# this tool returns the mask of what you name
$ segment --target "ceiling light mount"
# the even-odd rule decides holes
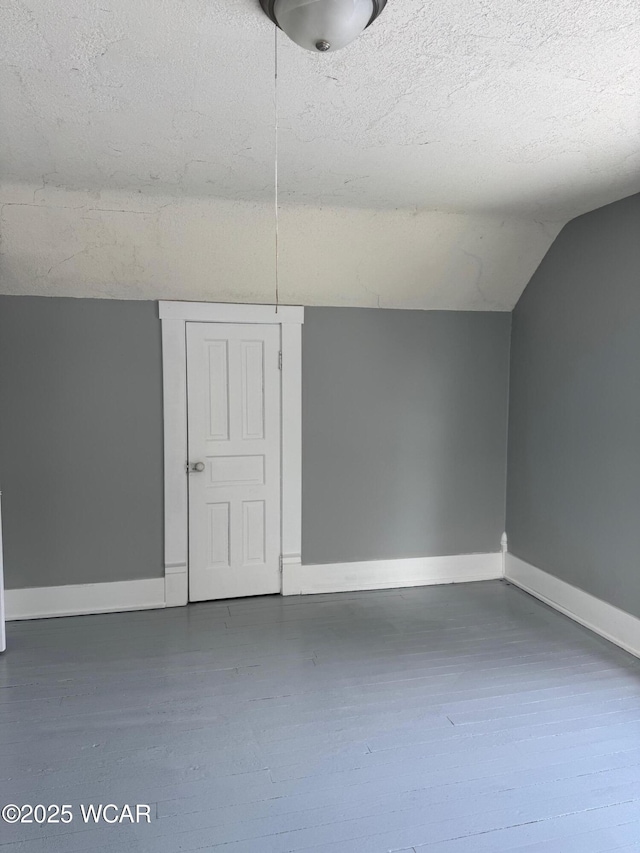
[[[298,45],[313,52],[331,52],[341,49],[358,37],[382,12],[388,0],[260,0],[260,4],[266,15]]]

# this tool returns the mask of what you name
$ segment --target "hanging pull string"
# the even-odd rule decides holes
[[[278,27],[274,25],[274,129],[275,143],[274,148],[275,152],[274,175],[274,203],[275,225],[275,313],[278,314],[279,298],[279,220],[278,187]]]

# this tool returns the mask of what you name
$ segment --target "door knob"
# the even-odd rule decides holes
[[[190,464],[190,472],[193,473],[198,472],[203,472],[205,469],[205,464],[202,462],[194,462]]]

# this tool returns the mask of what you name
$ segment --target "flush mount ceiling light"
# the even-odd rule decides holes
[[[288,35],[290,39],[305,49],[316,52],[327,52],[339,50],[354,40],[379,16],[386,4],[386,0],[259,0],[263,10],[272,21]]]

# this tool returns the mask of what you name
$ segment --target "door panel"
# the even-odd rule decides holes
[[[280,372],[278,368],[280,329],[278,325],[250,325],[207,323],[187,323],[188,434],[190,463],[204,463],[203,471],[189,473],[189,572],[190,600],[203,600],[280,592]]]

